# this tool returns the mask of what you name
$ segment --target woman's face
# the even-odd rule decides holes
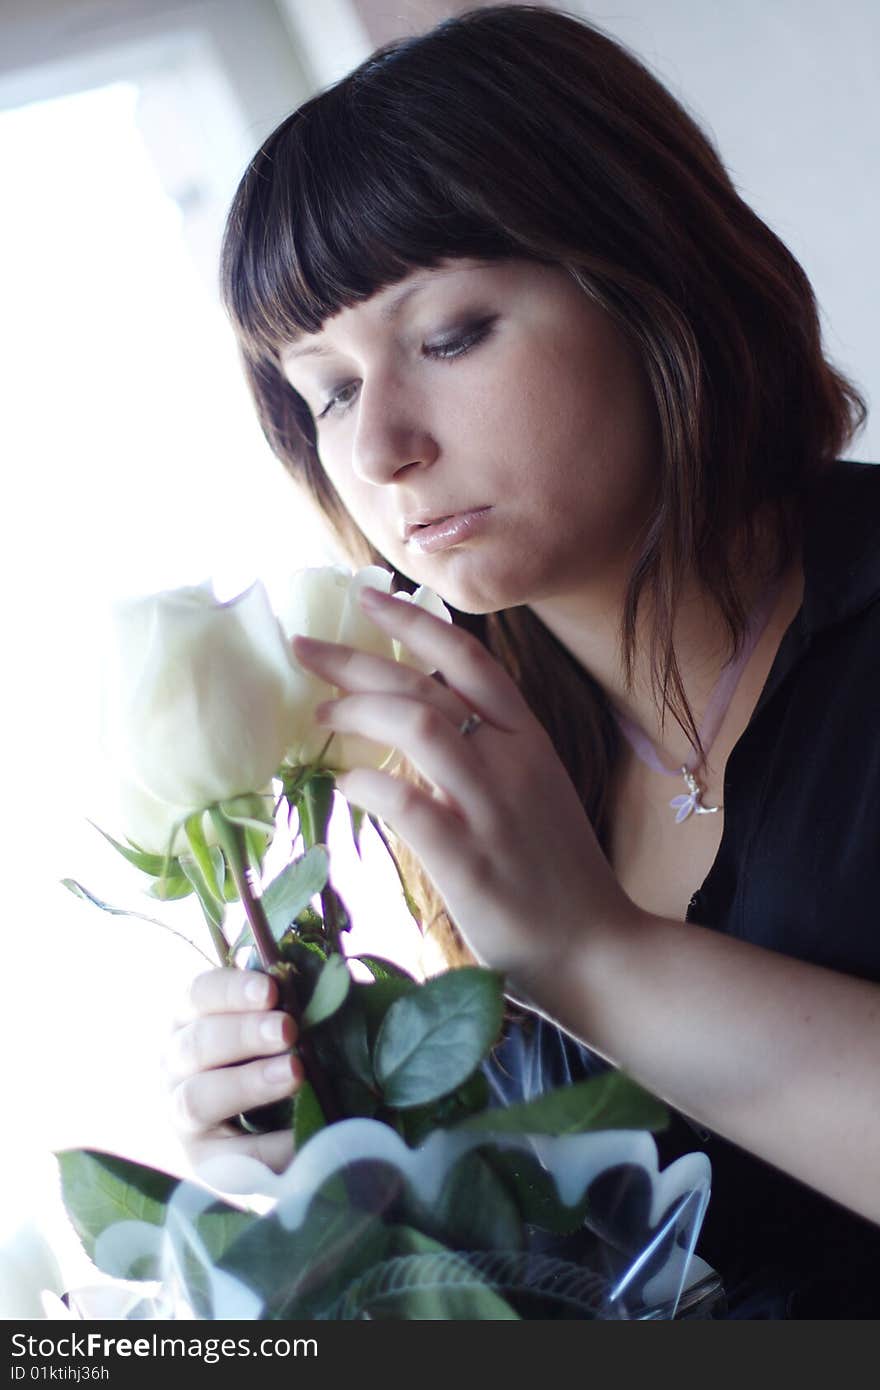
[[[296,339],[282,355],[286,377],[312,410],[322,466],[359,529],[394,567],[415,582],[427,584],[461,612],[482,613],[618,584],[653,497],[658,464],[655,408],[644,371],[624,336],[563,269],[520,259],[490,263],[455,258],[432,270],[419,271],[327,321],[321,332]],[[476,516],[409,534],[407,524],[477,512]]]

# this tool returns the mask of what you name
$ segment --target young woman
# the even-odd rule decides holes
[[[713,1163],[714,1192],[698,1250],[723,1274],[733,1316],[880,1316],[880,746],[874,730],[880,660],[880,469],[839,459],[866,414],[861,396],[823,357],[815,299],[799,263],[738,196],[708,138],[637,60],[589,24],[543,7],[502,6],[474,11],[385,49],[294,113],[267,140],[246,171],[229,216],[223,259],[223,290],[261,421],[272,447],[329,520],[352,563],[393,567],[400,587],[430,584],[454,611],[453,627],[386,598],[370,608],[377,622],[435,661],[441,680],[335,646],[295,641],[297,657],[347,692],[326,710],[326,725],[396,745],[403,759],[397,775],[357,769],[343,780],[348,798],[382,817],[414,855],[450,961],[466,949],[506,974],[528,1017],[510,1029],[493,1080],[504,1098],[615,1064],[670,1103],[677,1119],[660,1141],[663,1161],[703,1143]],[[242,1135],[231,1116],[297,1089],[294,1031],[266,978],[218,970],[196,980],[166,1063],[180,1130],[193,1158],[229,1144],[281,1167],[292,1156],[288,1134]]]

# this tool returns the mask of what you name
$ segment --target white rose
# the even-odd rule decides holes
[[[229,603],[218,603],[209,585],[165,592],[115,605],[116,646],[108,714],[133,839],[147,848],[160,850],[175,820],[219,801],[262,790],[277,772],[298,726],[298,671],[262,584],[257,583]]]
[[[163,856],[168,852],[177,856],[189,851],[189,843],[181,822],[192,814],[193,808],[164,802],[133,781],[122,779],[116,789],[116,819],[123,828],[126,837],[144,851]],[[202,829],[208,844],[216,844],[217,838],[210,817],[206,814],[202,821]]]
[[[389,594],[393,573],[378,566],[365,567],[353,573],[340,566],[306,568],[294,573],[279,617],[287,637],[297,634],[340,643],[421,669],[426,668],[411,652],[372,622],[356,601],[359,590],[367,585]],[[328,740],[329,731],[314,723],[314,709],[323,701],[337,697],[341,691],[295,663],[298,674],[298,696],[299,716],[297,734],[287,754],[292,763],[305,763],[315,758]],[[394,751],[362,737],[335,733],[324,757],[328,766],[340,772],[356,766],[382,768]],[[396,597],[415,603],[451,623],[451,616],[442,599],[423,585],[411,596],[403,592]]]
[[[46,1238],[33,1222],[29,1221],[19,1227],[0,1247],[0,1320],[41,1319],[47,1317],[42,1299],[44,1291],[59,1294],[65,1290],[60,1269]]]

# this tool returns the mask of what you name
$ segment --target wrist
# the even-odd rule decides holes
[[[632,953],[637,950],[646,928],[660,920],[622,895],[602,921],[595,921],[585,928],[581,922],[558,936],[552,947],[507,970],[505,993],[515,1002],[546,1016],[569,1031],[585,1037],[599,1001],[613,1005],[614,982],[632,971]]]

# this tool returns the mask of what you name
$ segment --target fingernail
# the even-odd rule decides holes
[[[269,1085],[273,1086],[292,1079],[292,1072],[291,1059],[289,1055],[273,1059],[265,1064],[263,1071],[263,1079]]]
[[[358,597],[358,601],[363,605],[367,606],[378,605],[389,596],[376,589],[366,586],[360,590]]]
[[[260,1025],[260,1034],[264,1041],[270,1044],[276,1045],[285,1043],[288,1026],[286,1015],[275,1014],[262,1021]]]
[[[245,997],[248,1002],[257,1005],[268,1003],[270,992],[270,985],[265,976],[261,976],[255,972],[251,972],[251,978],[245,983],[244,990]]]

